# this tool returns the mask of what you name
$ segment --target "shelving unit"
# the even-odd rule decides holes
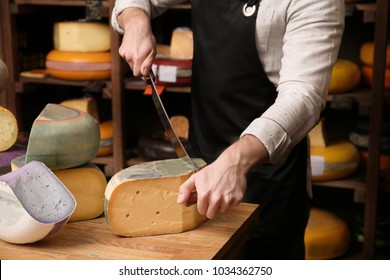
[[[375,81],[370,89],[365,89],[346,94],[353,97],[359,103],[372,108],[369,113],[370,123],[370,130],[369,165],[366,176],[357,178],[352,177],[348,179],[323,182],[318,182],[314,184],[325,187],[349,189],[362,194],[365,212],[364,219],[364,259],[375,259],[375,244],[377,207],[377,197],[379,191],[390,191],[390,185],[388,181],[384,184],[380,183],[379,165],[381,129],[383,113],[383,104],[390,101],[390,91],[384,89],[383,82],[384,78],[386,47],[388,32],[389,0],[377,0],[376,3],[359,3],[356,7],[360,10],[375,14],[375,51],[373,80]],[[88,82],[66,81],[48,77],[44,79],[35,79],[20,77],[17,55],[16,26],[15,22],[18,15],[35,12],[48,6],[67,7],[85,7],[85,1],[81,0],[0,0],[0,27],[1,33],[0,56],[8,66],[10,74],[10,82],[0,97],[0,105],[7,107],[16,115],[18,120],[22,119],[21,96],[28,86],[32,84],[78,87],[85,87]],[[112,156],[94,158],[93,163],[104,165],[107,170],[106,174],[113,174],[128,166],[140,163],[143,159],[126,157],[126,136],[127,125],[124,117],[125,95],[133,91],[143,91],[147,85],[141,80],[126,77],[124,69],[128,68],[118,54],[121,38],[111,28],[111,41],[112,71],[110,80],[102,81],[105,86],[102,92],[103,98],[111,100],[112,116],[114,127],[114,150]],[[109,20],[115,0],[102,0],[102,15]],[[187,94],[191,92],[190,87],[167,87],[164,91],[180,94]],[[173,8],[179,10],[191,10],[191,4],[183,4]],[[333,97],[329,96],[327,101],[331,101]]]

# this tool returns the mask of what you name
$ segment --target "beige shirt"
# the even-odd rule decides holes
[[[259,57],[266,74],[272,83],[276,86],[278,95],[274,104],[263,114],[257,118],[243,131],[242,135],[251,134],[259,138],[268,150],[271,163],[276,163],[284,157],[317,123],[325,104],[333,65],[337,57],[344,27],[345,0],[261,0],[256,22],[256,40]],[[145,10],[152,18],[158,16],[171,6],[184,1],[177,0],[116,0],[112,18],[112,25],[119,33],[123,32],[118,25],[117,16],[124,9],[131,6],[139,7]]]

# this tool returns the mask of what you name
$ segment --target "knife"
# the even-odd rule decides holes
[[[151,86],[152,90],[152,99],[155,106],[160,119],[164,128],[166,135],[171,143],[178,157],[183,159],[191,168],[193,170],[196,172],[198,171],[197,167],[189,156],[183,145],[181,141],[177,135],[171,122],[166,111],[156,88],[155,83],[155,76],[151,69],[149,76],[146,80],[149,85]]]

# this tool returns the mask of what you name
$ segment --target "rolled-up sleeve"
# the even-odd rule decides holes
[[[242,135],[251,134],[259,138],[268,150],[270,163],[276,163],[286,156],[289,151],[300,141],[304,138],[317,123],[324,108],[333,66],[336,61],[344,28],[344,0],[309,0],[305,1],[299,0],[291,0],[285,14],[284,24],[285,32],[280,42],[271,39],[265,51],[259,54],[266,71],[272,72],[277,70],[271,69],[275,64],[280,70],[274,74],[273,81],[277,88],[277,97],[275,103],[263,114],[249,125]],[[280,48],[280,57],[269,55],[276,52],[273,48]],[[272,28],[269,36],[272,36]]]

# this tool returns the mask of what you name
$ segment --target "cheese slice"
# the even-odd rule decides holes
[[[69,219],[69,222],[93,219],[103,214],[104,206],[104,194],[107,183],[107,180],[104,173],[93,163],[88,163],[79,167],[52,171],[54,174],[72,194],[77,202],[77,206],[73,213]],[[24,165],[25,160],[25,156],[19,156],[11,161],[11,166],[12,170],[16,170]]]
[[[184,181],[190,177],[193,172],[189,164],[181,158],[148,162],[129,167],[119,172],[112,177],[107,186],[105,193],[105,214],[109,227],[115,234],[123,236],[142,236],[183,232],[197,228],[202,223],[206,221],[206,217],[199,214],[195,205],[187,207],[176,202],[178,194],[179,187]],[[200,168],[207,164],[201,159],[194,159],[196,165]]]
[[[92,160],[97,154],[100,142],[100,135],[98,123],[92,116],[87,113],[74,109],[56,104],[47,104],[43,110],[33,123],[27,148],[26,159],[26,163],[34,160],[43,162],[52,170],[71,168],[82,165]]]
[[[110,50],[110,34],[109,27],[107,24],[95,22],[77,21],[70,21],[68,22],[56,22],[54,25],[54,48],[59,51],[78,52],[102,52]]]
[[[59,231],[67,222],[72,214],[76,206],[76,202],[73,196],[61,182],[43,163],[32,161],[19,169],[11,172],[5,175],[0,176],[0,239],[7,242],[19,244],[32,243],[48,237]]]
[[[76,109],[83,112],[87,112],[99,122],[99,118],[96,101],[95,99],[90,97],[85,97],[87,98],[79,98],[66,100],[61,102],[60,105]]]
[[[15,117],[12,112],[5,108],[0,106],[0,152],[6,151],[14,145],[17,139],[18,131],[18,126],[17,121]]]

